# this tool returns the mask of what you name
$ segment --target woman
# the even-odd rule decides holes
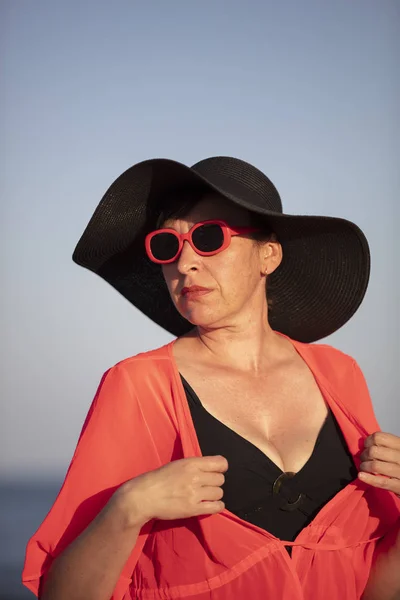
[[[282,598],[287,599],[382,600],[399,597],[400,525],[400,441],[397,436],[379,431],[364,379],[354,360],[328,346],[310,344],[337,330],[355,313],[365,294],[369,273],[369,251],[364,235],[354,224],[337,218],[283,215],[278,192],[268,178],[251,165],[237,159],[216,156],[189,167],[161,158],[136,165],[116,179],[96,210],[75,251],[74,260],[103,277],[151,319],[178,337],[171,345],[124,360],[105,374],[86,420],[63,487],[47,518],[28,544],[23,582],[44,600],[172,599],[213,600]]]

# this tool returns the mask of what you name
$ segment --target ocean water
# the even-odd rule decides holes
[[[21,577],[27,541],[36,530],[46,515],[55,499],[62,481],[30,482],[22,481],[12,482],[0,481],[0,600],[34,600],[35,596],[21,584]]]

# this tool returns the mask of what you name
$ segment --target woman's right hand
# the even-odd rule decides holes
[[[128,511],[128,521],[137,524],[139,521],[142,525],[153,519],[171,520],[218,513],[226,507],[221,499],[223,495],[222,486],[225,480],[224,474],[228,468],[228,461],[223,456],[206,456],[200,457],[186,458],[174,461],[156,470],[145,473],[125,483],[119,490],[119,494],[124,496],[126,511]]]

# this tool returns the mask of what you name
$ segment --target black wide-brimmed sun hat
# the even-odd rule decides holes
[[[203,188],[205,192],[216,192],[235,204],[257,214],[277,236],[283,248],[283,260],[278,269],[270,275],[269,284],[274,294],[274,305],[269,317],[271,327],[295,340],[306,342],[313,342],[332,334],[351,318],[363,300],[369,280],[370,258],[368,243],[363,233],[354,223],[340,218],[283,214],[279,193],[268,177],[255,167],[239,159],[228,157],[212,157],[201,161],[190,167],[170,159],[150,159],[134,165],[117,178],[102,198],[76,247],[73,256],[75,262],[99,275],[153,321],[175,336],[180,336],[194,327],[178,313],[170,297],[160,266],[150,261],[145,251],[144,236],[156,227],[157,219],[175,192]]]

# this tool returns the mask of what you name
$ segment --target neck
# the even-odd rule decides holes
[[[208,328],[198,327],[196,331],[198,348],[204,358],[209,360],[216,364],[227,366],[233,369],[255,374],[263,372],[276,361],[287,355],[288,351],[293,352],[293,348],[286,339],[273,331],[268,323],[267,314],[259,319],[241,319],[224,327]]]

